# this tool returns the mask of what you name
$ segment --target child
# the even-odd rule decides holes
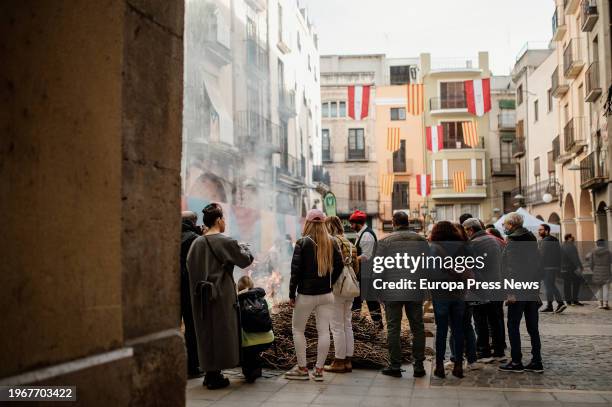
[[[269,348],[274,339],[272,328],[272,323],[269,312],[267,303],[264,298],[267,292],[262,288],[254,288],[254,283],[250,276],[243,276],[237,281],[238,301],[240,309],[242,341],[242,371],[247,383],[254,383],[257,378],[262,376],[261,361],[260,353]]]

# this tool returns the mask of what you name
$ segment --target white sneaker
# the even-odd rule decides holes
[[[292,380],[309,380],[309,373],[308,369],[303,369],[296,365],[291,370],[287,371],[284,375],[285,379]]]
[[[477,362],[482,363],[489,364],[487,363],[492,363],[495,359],[492,357],[484,357],[486,358],[481,358],[477,360]]]
[[[454,362],[452,361],[448,361],[444,363],[444,366],[445,370],[452,370],[454,367]]]
[[[322,381],[324,380],[323,373],[323,369],[320,369],[314,368],[310,376],[314,381]]]

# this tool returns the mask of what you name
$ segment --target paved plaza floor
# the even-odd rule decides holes
[[[457,406],[539,406],[612,406],[612,311],[597,310],[593,303],[583,307],[569,307],[567,311],[560,315],[541,314],[541,331],[545,374],[498,372],[495,365],[486,365],[483,369],[466,373],[465,379],[457,379],[449,375],[444,380],[432,377],[431,361],[427,361],[428,376],[414,380],[411,365],[405,366],[406,371],[401,379],[387,377],[373,370],[356,370],[348,374],[326,374],[324,382],[316,383],[312,381],[298,382],[285,380],[279,372],[266,372],[267,378],[260,379],[254,384],[245,384],[239,374],[229,371],[228,375],[232,382],[231,387],[211,392],[203,387],[201,379],[190,380],[187,386],[187,407],[222,406],[230,407],[281,406],[295,407],[310,406],[379,406],[386,407],[403,406],[434,407]],[[524,357],[529,360],[528,339],[524,337]]]

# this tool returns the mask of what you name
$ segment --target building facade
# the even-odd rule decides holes
[[[323,165],[330,175],[330,187],[336,198],[337,215],[345,221],[353,211],[358,209],[368,214],[368,223],[378,232],[382,232],[382,225],[379,218],[379,193],[378,162],[375,125],[376,113],[373,102],[377,96],[377,85],[384,81],[384,55],[365,55],[347,56],[332,55],[321,57],[322,146],[321,151]],[[363,118],[353,119],[348,116],[348,86],[370,86],[369,92],[368,115]]]
[[[464,81],[469,80],[487,78],[491,76],[488,61],[488,53],[480,52],[477,59],[432,59],[429,54],[420,54],[420,69],[425,95],[425,106],[424,125],[428,127],[441,125],[443,129],[443,149],[437,152],[428,151],[426,160],[427,172],[432,176],[432,188],[427,207],[436,206],[435,219],[457,222],[461,213],[469,213],[488,222],[494,217],[488,193],[490,180],[485,140],[488,140],[490,127],[489,120],[490,112],[479,117],[468,113]],[[478,145],[471,147],[466,144],[463,135],[463,122],[473,123],[479,139]]]
[[[304,8],[300,8],[297,2],[288,0],[263,1],[259,0],[209,0],[202,2],[188,1],[185,16],[185,79],[183,149],[183,194],[188,208],[200,211],[202,202],[216,201],[241,207],[303,217],[307,209],[321,203],[321,189],[317,190],[313,178],[324,181],[315,168],[321,162],[312,146],[320,144],[320,104],[317,36]]]

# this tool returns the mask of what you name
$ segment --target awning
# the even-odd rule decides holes
[[[509,99],[503,99],[499,101],[499,108],[502,109],[515,109],[515,100]]]
[[[205,89],[212,105],[218,117],[219,124],[219,140],[230,145],[234,145],[233,123],[232,118],[229,112],[226,108],[221,92],[221,87],[218,82],[217,78],[205,72],[203,72]]]

